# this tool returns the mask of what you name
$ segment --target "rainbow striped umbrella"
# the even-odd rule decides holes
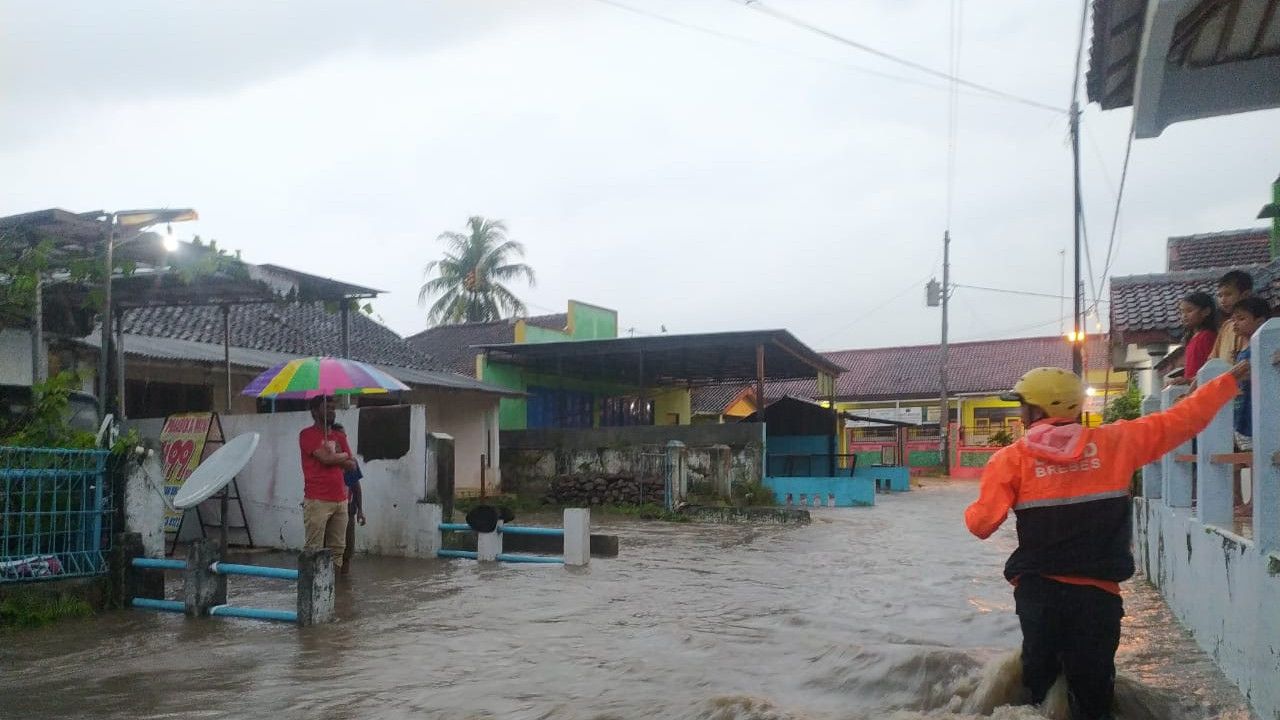
[[[262,373],[246,386],[241,395],[285,399],[305,399],[317,396],[378,394],[396,391],[406,391],[410,388],[386,373],[368,364],[346,359],[330,357],[310,357],[296,359],[279,364]]]

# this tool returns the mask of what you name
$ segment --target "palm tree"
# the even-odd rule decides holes
[[[450,323],[491,321],[527,313],[524,303],[502,283],[523,278],[532,286],[536,283],[532,267],[513,259],[524,257],[525,249],[521,243],[506,238],[507,229],[503,221],[474,216],[467,219],[467,233],[443,232],[436,239],[449,245],[443,259],[427,263],[423,276],[438,275],[423,284],[418,295],[420,304],[425,305],[430,298],[436,297],[428,311],[428,322],[433,325]]]

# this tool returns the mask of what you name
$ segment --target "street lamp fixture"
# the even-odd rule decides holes
[[[100,416],[105,417],[107,397],[109,392],[108,371],[110,353],[111,325],[113,317],[112,296],[112,283],[114,271],[114,247],[135,239],[151,226],[163,223],[169,224],[169,233],[164,242],[165,249],[171,251],[176,249],[176,241],[172,237],[171,223],[198,220],[198,214],[193,208],[164,209],[140,209],[117,211],[104,216],[108,223],[108,231],[105,250],[105,271],[97,390]],[[128,234],[117,242],[118,229]]]

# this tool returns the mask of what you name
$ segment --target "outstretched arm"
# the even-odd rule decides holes
[[[1019,469],[1019,457],[1013,446],[1008,446],[995,454],[989,461],[982,474],[979,498],[965,510],[965,523],[972,534],[982,539],[986,539],[1002,525],[1015,501],[1020,480]]]

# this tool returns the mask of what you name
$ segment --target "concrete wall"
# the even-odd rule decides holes
[[[481,484],[481,456],[485,455],[486,465],[483,471],[486,488],[493,489],[501,486],[501,462],[499,442],[499,402],[496,396],[474,393],[438,392],[419,391],[411,394],[410,401],[426,405],[429,431],[446,433],[454,438],[455,492],[466,494],[479,491]]]
[[[0,331],[0,384],[28,386],[32,384],[32,345],[30,333],[26,330],[6,328]]]
[[[712,483],[717,462],[723,463],[723,448],[727,447],[730,480],[736,484],[761,479],[763,464],[763,426],[758,424],[727,424],[615,428],[508,431],[501,432],[504,490],[540,496],[545,494],[552,479],[568,475],[587,474],[646,477],[663,471],[667,443],[674,440],[684,443],[688,449],[688,463],[692,484]]]
[[[455,471],[458,485],[474,480],[477,491],[480,472],[479,458],[486,442],[492,442],[496,456],[496,398],[466,393],[442,393],[429,406],[413,405],[409,415],[409,451],[400,458],[361,462],[364,505],[369,524],[357,530],[356,550],[383,555],[421,557],[431,556],[432,533],[424,502],[427,492],[427,432],[432,431],[454,435],[456,442]],[[236,479],[256,545],[297,550],[304,542],[301,507],[303,491],[298,432],[312,422],[308,413],[220,415],[223,429],[229,439],[250,431],[261,435],[258,451]],[[360,408],[338,411],[337,420],[344,425],[353,450],[360,448]],[[130,422],[146,438],[158,441],[163,420],[153,419]],[[182,539],[200,536],[195,512],[188,512]],[[218,502],[210,500],[200,508],[207,522],[215,523],[218,516]],[[232,531],[232,542],[240,541],[240,532]],[[496,474],[501,458],[495,457],[493,470]],[[238,522],[238,513],[233,507],[231,521]]]
[[[867,506],[874,505],[876,488],[874,478],[856,476],[852,477],[767,477],[764,481],[765,485],[773,491],[776,501],[780,504],[787,504],[789,494],[793,504],[801,504],[801,495],[805,495],[809,506],[823,507],[827,506],[829,496],[834,495],[836,507]]]
[[[1160,591],[1179,620],[1191,631],[1200,647],[1213,656],[1225,675],[1238,685],[1261,718],[1280,718],[1280,555],[1260,552],[1253,543],[1216,527],[1205,525],[1191,515],[1191,509],[1168,508],[1161,499],[1136,498],[1134,518],[1136,557],[1139,569]]]

